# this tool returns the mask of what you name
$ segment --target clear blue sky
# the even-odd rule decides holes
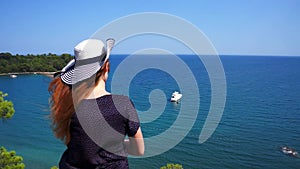
[[[30,53],[35,54],[50,53],[72,53],[74,46],[80,41],[90,36],[101,27],[114,20],[127,15],[140,12],[159,12],[168,13],[178,16],[187,20],[195,25],[204,32],[214,45],[219,54],[268,55],[293,55],[300,56],[300,0],[250,0],[246,1],[240,0],[207,0],[203,1],[199,0],[138,0],[124,1],[106,0],[81,1],[77,0],[40,0],[36,1],[26,0],[4,0],[0,2],[1,9],[0,12],[0,52],[10,52],[14,54],[26,54]],[[118,51],[121,53],[126,53],[129,51]]]

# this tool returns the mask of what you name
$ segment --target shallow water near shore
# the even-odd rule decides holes
[[[221,60],[225,71],[227,86],[226,106],[221,120],[213,135],[205,143],[199,144],[199,135],[208,113],[211,93],[209,77],[204,66],[196,56],[180,56],[193,72],[197,81],[200,94],[200,107],[193,127],[180,143],[168,151],[154,157],[142,158],[129,158],[130,168],[158,168],[169,163],[177,163],[182,164],[184,168],[296,168],[300,168],[300,159],[285,155],[279,151],[279,147],[285,145],[292,147],[300,152],[300,57],[270,57],[232,56],[222,56]],[[27,169],[47,169],[57,164],[65,147],[62,142],[54,137],[50,128],[48,99],[49,95],[47,89],[51,78],[41,75],[18,75],[17,79],[6,76],[0,76],[0,90],[8,94],[7,99],[13,101],[16,112],[12,119],[0,122],[0,145],[5,147],[9,150],[14,150],[23,157]],[[157,69],[148,69],[137,74],[130,85],[129,95],[139,112],[139,117],[143,116],[142,112],[147,110],[152,106],[149,102],[149,95],[153,89],[159,89],[166,94],[167,99],[174,90],[178,90],[179,84],[167,73]],[[168,101],[160,117],[151,122],[141,124],[145,137],[155,136],[170,128],[176,119],[180,110],[181,103],[175,104]],[[118,64],[123,60],[125,56],[111,56],[111,74],[112,76]],[[167,146],[169,142],[159,142],[156,148]],[[110,90],[111,76],[108,82],[108,90]],[[176,132],[169,139],[177,137]],[[188,107],[196,103],[190,101]],[[157,98],[156,102],[160,102],[161,98]],[[183,94],[183,98],[190,96]]]

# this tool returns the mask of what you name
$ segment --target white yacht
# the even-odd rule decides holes
[[[178,93],[180,92],[174,91],[176,92],[173,92],[170,100],[173,102],[177,102],[182,98],[182,94]]]
[[[298,152],[293,149],[286,146],[282,147],[281,146],[281,151],[285,154],[289,155],[300,158],[298,156]]]
[[[16,78],[18,76],[14,74],[11,74],[10,77],[12,78]]]

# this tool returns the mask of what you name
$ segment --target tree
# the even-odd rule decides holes
[[[0,58],[8,59],[9,58],[12,56],[11,53],[7,53],[9,52],[5,53],[0,53]]]
[[[178,164],[169,163],[165,166],[160,167],[160,169],[183,169],[182,165]]]
[[[25,164],[23,163],[23,159],[21,156],[17,156],[15,151],[7,151],[4,147],[0,147],[0,169],[23,169],[25,168]],[[0,119],[10,119],[13,115],[15,111],[13,105],[13,103],[4,99],[7,95],[7,94],[0,91]]]
[[[9,119],[13,116],[15,111],[13,105],[14,104],[10,101],[5,100],[4,97],[8,96],[7,95],[7,94],[2,92],[1,90],[0,93],[0,119]]]
[[[17,156],[15,151],[12,151],[8,152],[4,147],[0,147],[0,169],[23,169],[25,168],[25,164],[23,162],[23,158],[21,156]]]

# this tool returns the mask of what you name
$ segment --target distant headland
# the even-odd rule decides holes
[[[51,76],[56,72],[62,69],[73,57],[72,55],[68,54],[57,55],[52,53],[37,55],[28,54],[26,55],[18,55],[20,54],[13,55],[10,53],[0,53],[0,75],[9,75],[16,74],[14,75],[27,74],[39,74],[44,75]]]

